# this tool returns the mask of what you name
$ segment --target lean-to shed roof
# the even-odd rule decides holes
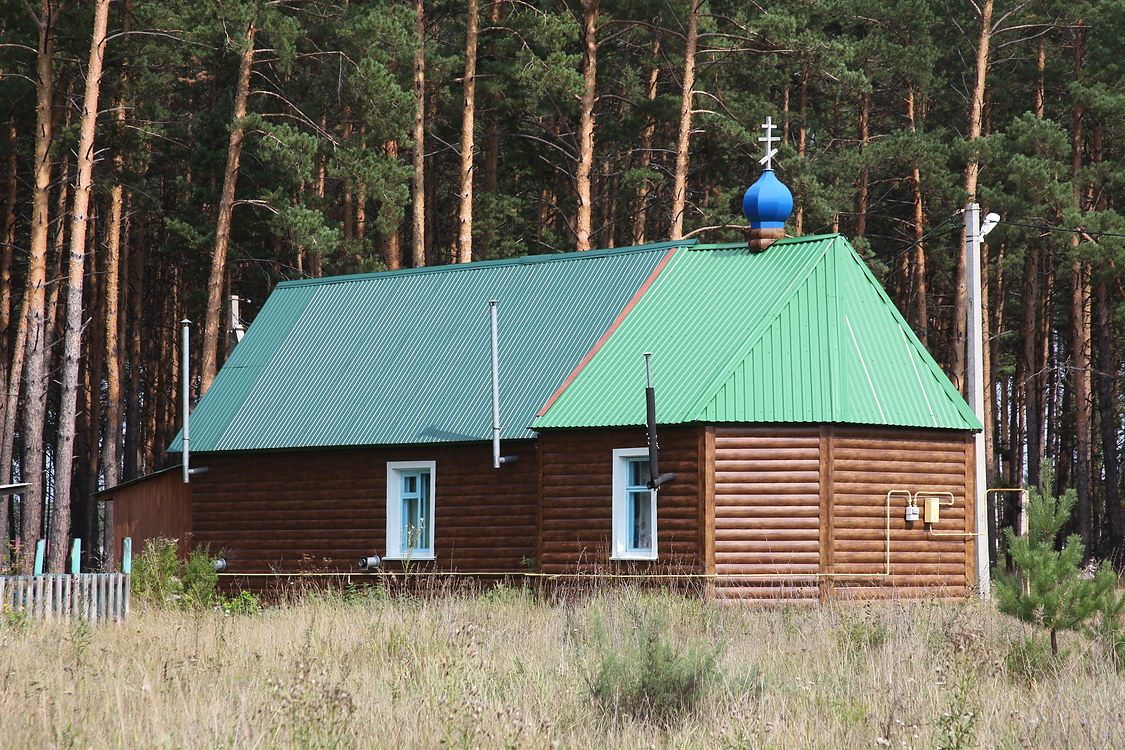
[[[978,430],[980,426],[967,404],[909,327],[874,276],[847,241],[836,234],[779,240],[761,253],[748,252],[744,245],[697,246],[679,250],[635,307],[587,362],[580,365],[532,425],[537,429],[637,425],[645,422],[643,352],[651,351],[659,423],[842,423]]]
[[[551,255],[282,283],[276,288],[192,414],[191,449],[206,452],[318,447],[482,441],[491,439],[491,393],[489,299],[499,299],[501,406],[504,438],[533,438],[529,427],[537,410],[589,351],[674,248],[694,244],[689,240],[613,250]],[[169,450],[182,449],[179,435]]]

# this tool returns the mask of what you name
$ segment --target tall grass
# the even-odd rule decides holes
[[[440,747],[468,748],[623,747],[1125,747],[1125,677],[1114,670],[1104,650],[1074,635],[1052,668],[1029,668],[1024,646],[1031,630],[976,601],[830,605],[763,609],[714,604],[668,594],[615,591],[543,600],[520,588],[430,597],[359,591],[307,596],[254,614],[232,615],[217,611],[140,610],[125,625],[88,628],[60,625],[0,626],[0,736],[3,747]]]

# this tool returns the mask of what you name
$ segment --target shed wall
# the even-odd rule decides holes
[[[386,478],[388,461],[435,460],[435,563],[414,562],[415,569],[504,572],[526,570],[523,561],[535,556],[537,496],[537,459],[534,441],[509,441],[504,443],[504,455],[519,455],[517,463],[493,470],[490,444],[397,448],[380,448],[196,455],[195,463],[210,470],[193,480],[194,533],[196,541],[223,551],[233,572],[355,571],[356,559],[386,552]],[[401,564],[387,561],[387,569],[398,569]]]
[[[542,509],[539,546],[541,571],[552,573],[575,572],[602,572],[621,568],[611,565],[612,487],[612,450],[646,446],[646,432],[640,428],[618,429],[545,431],[540,435],[541,493]],[[661,472],[676,472],[676,480],[660,489],[657,510],[657,539],[659,559],[655,566],[670,572],[701,572],[703,563],[701,476],[699,469],[704,448],[704,430],[700,427],[665,427],[660,432]],[[620,566],[632,569],[652,569],[654,563],[630,562]]]
[[[123,539],[131,536],[134,554],[140,554],[150,539],[160,537],[179,540],[180,553],[185,556],[193,546],[192,529],[191,486],[183,484],[180,470],[155,474],[101,493],[98,499],[113,502],[113,548],[119,557]]]

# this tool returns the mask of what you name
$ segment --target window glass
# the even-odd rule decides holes
[[[431,544],[430,538],[429,499],[429,472],[424,471],[402,472],[401,500],[402,504],[401,517],[401,548],[403,552],[429,551]]]
[[[627,550],[631,553],[647,553],[652,551],[652,491],[647,485],[650,474],[647,458],[627,459],[626,514],[626,532]]]

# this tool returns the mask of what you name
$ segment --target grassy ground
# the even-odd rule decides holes
[[[0,624],[0,743],[5,747],[428,747],[534,748],[747,747],[1125,747],[1125,676],[1115,673],[1099,649],[1076,634],[1062,636],[1067,654],[1056,664],[1039,645],[1028,646],[1029,630],[977,601],[785,607],[766,610],[709,604],[680,596],[615,592],[546,603],[517,590],[426,599],[322,595],[248,616],[213,612],[138,611],[122,626]],[[647,707],[629,703],[629,662],[645,661],[646,691],[666,702]]]

